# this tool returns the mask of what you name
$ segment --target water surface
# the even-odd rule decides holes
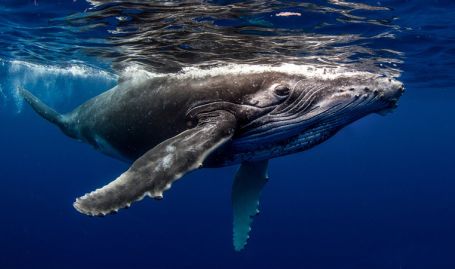
[[[455,109],[454,72],[455,60],[455,4],[451,1],[338,1],[135,1],[108,3],[104,1],[36,1],[0,1],[0,160],[0,200],[3,212],[0,223],[0,268],[233,268],[454,268],[455,214],[454,121]],[[211,68],[226,64],[276,64],[287,63],[358,69],[396,77],[405,83],[407,90],[395,112],[386,116],[371,115],[344,129],[332,139],[309,151],[272,160],[270,167],[270,181],[262,193],[261,213],[255,220],[250,242],[243,252],[235,253],[231,245],[231,221],[230,188],[235,167],[199,170],[179,181],[161,202],[146,200],[116,215],[103,218],[90,218],[75,211],[72,206],[74,198],[105,183],[127,169],[127,165],[98,153],[89,147],[66,137],[24,105],[16,92],[17,87],[26,87],[60,112],[68,111],[89,98],[116,85],[118,79],[157,73],[183,72],[189,68]]]

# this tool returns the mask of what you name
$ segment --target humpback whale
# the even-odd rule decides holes
[[[207,167],[218,167],[240,164],[232,186],[233,230],[234,249],[239,250],[243,249],[248,239],[253,216],[257,214],[260,193],[267,180],[268,159],[307,150],[330,138],[342,128],[371,113],[380,113],[394,108],[404,89],[403,84],[394,78],[367,72],[311,67],[267,66],[253,67],[245,65],[232,67],[167,74],[138,80],[128,79],[119,82],[117,86],[89,100],[67,114],[61,114],[46,105],[26,89],[18,90],[23,97],[40,116],[57,126],[68,136],[87,143],[103,153],[131,163],[129,169],[105,186],[76,199],[73,206],[81,213],[94,216],[104,215],[118,211],[147,196],[160,200],[174,182],[195,169]]]

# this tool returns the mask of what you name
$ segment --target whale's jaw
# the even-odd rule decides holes
[[[403,83],[389,78],[376,77],[363,84],[356,81],[351,86],[342,80],[340,88],[332,81],[328,84],[322,83],[317,87],[312,87],[312,91],[302,92],[292,103],[288,103],[289,107],[281,107],[245,125],[241,134],[236,137],[222,149],[214,153],[214,157],[207,161],[207,166],[221,166],[237,164],[247,161],[251,162],[265,160],[306,150],[315,146],[325,141],[334,135],[341,129],[353,122],[373,113],[381,113],[395,109],[404,90]],[[294,89],[295,93],[300,89]]]

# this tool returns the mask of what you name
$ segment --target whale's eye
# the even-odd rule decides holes
[[[290,90],[287,86],[283,85],[278,85],[274,90],[276,95],[284,97],[284,96],[288,96],[290,92]]]

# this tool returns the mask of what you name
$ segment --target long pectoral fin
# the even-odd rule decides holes
[[[255,162],[246,162],[242,164],[236,174],[232,189],[233,222],[233,242],[235,250],[238,251],[242,250],[246,244],[249,237],[249,233],[251,229],[252,218],[259,212],[258,209],[260,193],[268,179],[267,171],[268,161]]]
[[[79,212],[90,215],[105,215],[122,208],[127,207],[133,202],[141,199],[146,195],[156,198],[162,198],[163,191],[169,189],[174,181],[178,179],[188,172],[200,167],[205,159],[212,151],[231,138],[234,132],[236,121],[235,117],[230,113],[223,111],[217,111],[204,115],[199,121],[197,126],[163,142],[147,152],[133,163],[129,169],[115,180],[102,188],[76,199],[74,206]]]

